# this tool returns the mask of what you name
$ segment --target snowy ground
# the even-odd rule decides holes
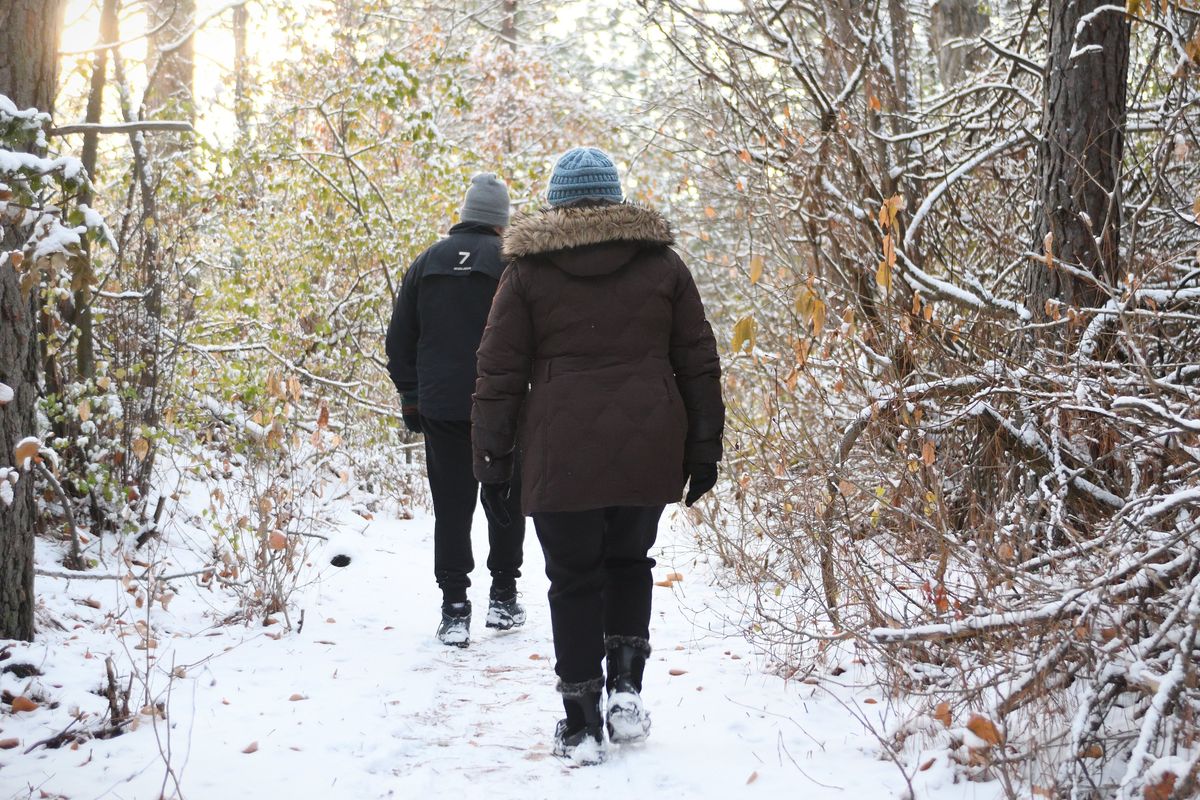
[[[37,590],[45,605],[69,630],[44,632],[32,645],[13,645],[5,665],[31,661],[42,676],[0,675],[0,690],[42,699],[36,711],[0,713],[0,739],[18,742],[0,753],[0,797],[135,798],[366,798],[473,797],[502,798],[625,797],[727,798],[731,797],[880,798],[907,796],[908,786],[899,768],[880,756],[877,741],[859,718],[881,731],[893,726],[891,704],[871,687],[850,685],[862,672],[848,657],[836,679],[829,663],[806,681],[786,681],[763,672],[760,660],[739,634],[707,564],[696,558],[686,535],[663,523],[655,578],[677,571],[684,580],[656,589],[652,636],[655,651],[647,668],[645,697],[655,726],[647,743],[616,750],[604,765],[576,769],[550,754],[552,730],[561,711],[554,683],[543,561],[530,524],[521,590],[530,615],[526,627],[502,634],[483,629],[487,571],[476,569],[474,640],[467,651],[442,646],[432,638],[440,600],[431,575],[432,519],[363,521],[349,515],[346,533],[312,559],[320,574],[298,597],[306,619],[302,630],[274,638],[280,629],[216,624],[217,606],[208,590],[182,590],[166,611],[156,608],[151,621],[158,632],[150,693],[167,701],[167,720],[143,713],[140,727],[116,738],[51,749],[31,746],[63,730],[75,709],[100,716],[106,702],[92,691],[102,683],[104,654],[112,653],[122,675],[147,656],[114,619],[138,613],[120,582],[38,578]],[[996,784],[955,783],[941,756],[912,780],[917,798],[995,798],[1000,794]],[[348,545],[355,558],[344,570],[327,566],[332,550]],[[482,563],[485,544],[481,514],[477,520],[476,560]]]

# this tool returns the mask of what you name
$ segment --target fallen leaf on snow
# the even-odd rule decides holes
[[[672,587],[672,582],[668,580],[661,581],[655,581],[654,584],[656,586],[668,588]]]
[[[750,775],[746,781],[746,785],[751,784],[757,780],[758,776],[757,771],[753,771]]]
[[[12,701],[11,705],[13,712],[30,712],[38,709],[38,704],[30,699],[23,696],[17,696]]]
[[[666,576],[665,580],[672,582],[680,582],[684,579],[682,574],[677,572],[671,572]]]
[[[950,707],[948,702],[941,702],[937,704],[933,713],[933,717],[947,728],[951,726],[952,722]]]
[[[535,653],[529,656],[529,660],[539,660],[542,658],[539,654]]]
[[[308,699],[307,696],[298,693],[294,693],[288,698],[290,702],[291,701],[300,701]]]
[[[931,758],[920,766],[919,771],[926,771],[930,769],[936,762],[936,756],[935,758]]]
[[[0,740],[0,749],[6,750],[15,748],[19,746],[20,742],[19,738],[8,738]]]
[[[863,702],[866,704],[877,704],[877,700],[873,698],[866,698]]]
[[[682,669],[677,668],[669,669],[668,674],[672,676],[680,676],[686,674],[687,671]]]
[[[247,754],[255,753],[258,749],[258,741],[253,741],[242,750],[242,753]]]
[[[989,745],[999,745],[1002,740],[1001,734],[992,721],[981,715],[977,714],[973,714],[970,718],[966,726],[969,731],[983,740]]]

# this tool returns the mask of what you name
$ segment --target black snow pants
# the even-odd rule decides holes
[[[545,557],[546,571],[551,583],[548,595],[553,633],[557,674],[562,684],[578,684],[602,677],[606,637],[619,636],[648,640],[654,561],[647,552],[654,543],[663,506],[638,507],[622,506],[575,512],[535,512],[532,516]]]
[[[428,478],[434,507],[435,531],[434,573],[446,604],[466,600],[466,590],[470,585],[469,573],[474,569],[471,538],[472,520],[480,487],[473,474],[470,422],[437,420],[421,416],[421,423],[424,436]],[[509,505],[510,524],[502,527],[488,516],[489,550],[487,565],[492,577],[492,595],[504,597],[512,595],[522,565],[525,522],[520,509],[519,472],[515,470]]]

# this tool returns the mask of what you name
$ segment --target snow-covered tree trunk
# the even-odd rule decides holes
[[[34,303],[29,293],[21,291],[13,254],[23,246],[28,232],[6,223],[0,226],[0,382],[11,389],[11,401],[0,402],[0,473],[21,467],[15,463],[14,448],[18,441],[35,433],[35,408],[37,393],[37,359]],[[21,109],[32,107],[50,111],[56,91],[58,58],[57,53],[63,6],[63,0],[10,0],[0,6],[0,93],[10,98]],[[36,510],[32,474],[18,472],[19,480],[0,493],[0,638],[31,639],[34,633],[33,558],[33,538]],[[0,389],[0,401],[9,395],[9,390]]]
[[[1090,306],[1102,301],[1106,295],[1086,274],[1112,286],[1120,272],[1118,264],[1121,215],[1120,173],[1123,151],[1131,24],[1124,9],[1101,0],[1053,0],[1050,5],[1050,48],[1044,79],[1043,136],[1038,148],[1040,180],[1040,216],[1034,245],[1046,257],[1027,268],[1027,306],[1037,320],[1048,319],[1047,302],[1054,299],[1069,306]]]

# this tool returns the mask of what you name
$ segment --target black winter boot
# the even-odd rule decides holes
[[[490,595],[488,611],[485,623],[485,627],[500,630],[507,630],[523,625],[526,620],[526,612],[524,608],[517,600],[517,595],[515,587],[510,588],[506,586],[499,587],[493,586]]]
[[[601,764],[605,758],[603,743],[603,723],[600,709],[602,677],[589,681],[568,684],[559,681],[559,690],[562,694],[566,718],[557,723],[554,739],[554,755],[569,758],[581,765]]]
[[[466,648],[469,644],[469,632],[471,616],[471,605],[470,601],[443,603],[441,621],[436,634],[439,641],[446,645]]]
[[[649,641],[640,637],[624,636],[608,636],[605,641],[607,657],[607,728],[610,740],[615,743],[634,743],[644,741],[648,736],[650,728],[650,715],[645,709],[640,695],[646,659],[650,653]]]

